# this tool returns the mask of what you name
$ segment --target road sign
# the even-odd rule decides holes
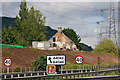
[[[56,74],[56,66],[47,66],[47,74]]]
[[[50,65],[64,65],[66,63],[66,59],[65,55],[51,55],[47,56],[47,64]]]
[[[6,67],[10,67],[12,64],[12,59],[8,58],[4,59],[4,64]]]
[[[80,56],[76,56],[75,59],[76,64],[82,64],[84,62],[84,58],[83,57],[79,55]]]

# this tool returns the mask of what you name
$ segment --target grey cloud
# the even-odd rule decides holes
[[[10,17],[14,17],[18,14],[20,2],[2,2],[2,15],[5,16]]]

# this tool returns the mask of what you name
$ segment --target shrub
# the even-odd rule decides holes
[[[107,53],[116,54],[117,52],[117,46],[112,40],[105,38],[99,42],[98,45],[97,44],[94,50],[96,52],[103,53]]]
[[[46,56],[41,56],[37,58],[38,59],[33,60],[32,65],[34,67],[39,67],[35,70],[38,71],[45,71],[46,69],[47,64],[46,63],[46,59],[47,61]]]
[[[14,67],[14,72],[20,72],[21,71],[20,67],[16,67],[15,69]]]

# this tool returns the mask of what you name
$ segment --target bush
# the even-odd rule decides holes
[[[47,67],[46,61],[46,59],[47,61],[46,56],[41,56],[39,57],[35,60],[33,60],[32,65],[33,67],[37,67],[36,71],[46,71],[46,65]]]
[[[97,44],[94,50],[96,52],[103,53],[107,53],[116,54],[117,52],[117,46],[112,40],[105,38],[99,42],[98,45]]]
[[[14,67],[14,72],[20,72],[21,71],[20,67],[16,67],[15,69]]]

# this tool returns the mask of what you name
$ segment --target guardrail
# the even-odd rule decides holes
[[[63,68],[63,70],[72,69],[102,69],[115,68],[120,68],[120,65],[111,65],[103,66],[99,65],[95,66],[90,65],[86,66],[87,65],[83,66],[85,65],[79,65],[75,66],[71,65],[67,66],[69,65],[64,65]]]
[[[111,75],[107,76],[99,76],[89,77],[85,77],[75,78],[63,79],[49,79],[52,80],[104,80],[102,79],[107,80],[120,80],[120,79],[119,75]]]
[[[113,72],[117,73],[115,72],[120,72],[120,68],[115,68],[117,69],[101,69],[97,70],[99,69],[93,70],[64,70],[63,69],[62,74],[48,75],[47,75],[45,71],[30,72],[16,73],[8,73],[10,74],[6,73],[2,74],[2,79],[4,80],[8,80],[12,79],[10,80],[19,79],[32,79],[37,78],[41,79],[50,80],[51,78],[54,79],[52,78],[57,79],[63,79],[67,78],[65,79],[69,78],[73,78],[71,77],[76,78],[84,77],[85,75],[85,78],[87,74],[88,75],[94,76],[98,74],[104,73],[105,74]],[[119,77],[120,79],[120,76],[118,76]]]
[[[67,66],[69,65],[64,65],[62,69],[65,70],[69,70],[82,69],[105,69],[116,68],[120,68],[120,65],[115,65],[101,66],[86,66],[82,65],[78,66],[80,65],[76,66],[77,65],[73,66],[71,65]],[[20,72],[33,72],[38,70],[38,67],[16,67],[14,68],[8,68],[10,69],[9,72],[9,73]],[[2,73],[7,73],[7,68],[2,68]]]

